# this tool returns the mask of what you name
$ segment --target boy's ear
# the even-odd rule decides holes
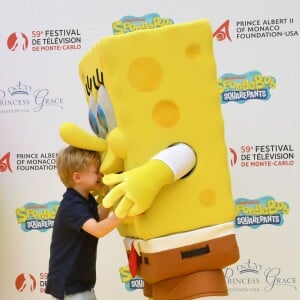
[[[78,183],[80,180],[80,176],[79,172],[75,172],[72,174],[72,178],[74,183]]]

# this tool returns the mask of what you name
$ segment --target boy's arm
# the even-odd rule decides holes
[[[104,219],[98,222],[94,219],[92,218],[88,220],[83,224],[82,229],[88,233],[98,238],[104,237],[107,234],[117,227],[124,220],[117,217],[113,214],[111,214],[111,215]]]
[[[103,220],[107,218],[111,210],[110,208],[106,208],[102,205],[101,204],[98,208],[98,213],[100,220]]]

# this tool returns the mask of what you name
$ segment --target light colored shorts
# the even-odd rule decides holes
[[[91,291],[86,291],[70,295],[65,295],[64,300],[97,300],[94,290],[93,288]],[[50,299],[57,300],[57,298],[54,298],[52,295]]]

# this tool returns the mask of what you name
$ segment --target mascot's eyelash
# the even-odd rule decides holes
[[[96,69],[96,77],[94,74],[91,79],[88,75],[86,78],[86,82],[85,85],[86,91],[89,97],[92,92],[93,88],[93,86],[96,90],[100,90],[99,89],[102,84],[104,87],[104,77],[103,72],[100,72],[100,78],[99,76],[99,72],[97,68]]]

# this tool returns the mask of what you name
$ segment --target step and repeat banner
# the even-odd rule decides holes
[[[102,37],[147,28],[153,28],[205,18],[210,21],[213,31],[213,38],[220,92],[220,100],[224,118],[233,193],[237,214],[235,225],[241,256],[238,262],[224,270],[229,292],[228,297],[211,297],[211,299],[259,299],[263,300],[300,299],[300,266],[299,262],[300,244],[300,180],[300,146],[299,93],[300,13],[298,0],[277,1],[265,0],[255,0],[244,2],[234,0],[222,1],[214,0],[142,1],[136,0],[118,1],[114,0],[64,1],[11,0],[1,1],[0,58],[0,124],[1,128],[0,159],[0,235],[1,239],[0,256],[0,281],[2,298],[10,300],[46,299],[50,297],[44,293],[46,283],[50,242],[54,217],[65,188],[56,175],[55,160],[57,151],[65,145],[57,133],[62,122],[71,121],[92,133],[88,120],[88,110],[78,72],[78,64],[81,57]],[[99,299],[106,300],[145,299],[142,292],[143,280],[139,278],[132,278],[128,269],[122,238],[115,231],[99,241],[96,293]]]

